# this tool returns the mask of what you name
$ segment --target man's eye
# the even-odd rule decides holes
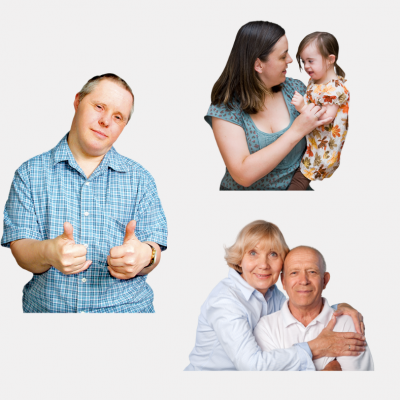
[[[97,109],[101,109],[102,107],[100,105],[96,105]]]
[[[120,116],[116,116],[117,119],[120,120],[121,120],[121,117]]]

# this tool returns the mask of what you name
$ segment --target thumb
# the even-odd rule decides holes
[[[73,229],[72,225],[68,222],[65,222],[64,225],[64,231],[62,235],[65,238],[74,241],[73,234]]]
[[[135,234],[136,222],[135,220],[131,220],[127,225],[126,227],[126,231],[124,239],[124,243],[130,240],[137,240],[137,238]]]
[[[336,323],[336,317],[337,316],[333,315],[331,320],[329,322],[325,328],[326,329],[332,331],[333,331],[333,329]]]

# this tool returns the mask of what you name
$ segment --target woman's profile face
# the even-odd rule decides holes
[[[264,295],[265,295],[268,289],[277,282],[283,265],[283,261],[277,252],[271,250],[269,246],[264,246],[259,242],[255,247],[250,249],[245,253],[240,265],[242,269],[242,277],[246,282]]]
[[[274,49],[268,56],[267,61],[263,62],[257,58],[255,65],[255,70],[258,72],[261,79],[268,88],[278,85],[284,82],[286,78],[286,71],[288,64],[293,62],[293,60],[290,56],[288,52],[288,42],[286,37],[284,34],[278,41],[275,45]]]

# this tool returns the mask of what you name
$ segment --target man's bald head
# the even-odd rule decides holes
[[[313,253],[318,259],[318,265],[322,274],[326,273],[326,263],[324,258],[322,254],[316,249],[312,247],[308,246],[300,246],[293,248],[286,256],[284,264],[289,264],[292,260],[296,258],[296,256],[301,256],[306,254],[307,253]],[[283,269],[283,274],[285,270],[285,266]]]

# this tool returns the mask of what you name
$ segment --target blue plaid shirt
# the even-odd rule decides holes
[[[134,218],[137,222],[135,233],[139,241],[152,241],[158,243],[163,251],[167,247],[167,225],[154,180],[148,171],[134,161],[119,155],[113,147],[107,152],[101,163],[88,179],[75,160],[69,148],[66,135],[54,149],[28,160],[16,171],[4,213],[4,229],[1,246],[9,247],[12,241],[24,238],[39,240],[53,239],[63,233],[63,224],[67,221],[73,225],[75,242],[87,246],[87,259],[93,262],[87,270],[75,275],[64,275],[53,267],[42,274],[34,274],[23,290],[23,312],[154,312],[153,304],[153,291],[146,282],[147,276],[140,276],[127,280],[120,280],[111,276],[107,268],[107,256],[111,248],[122,244],[127,223]]]

